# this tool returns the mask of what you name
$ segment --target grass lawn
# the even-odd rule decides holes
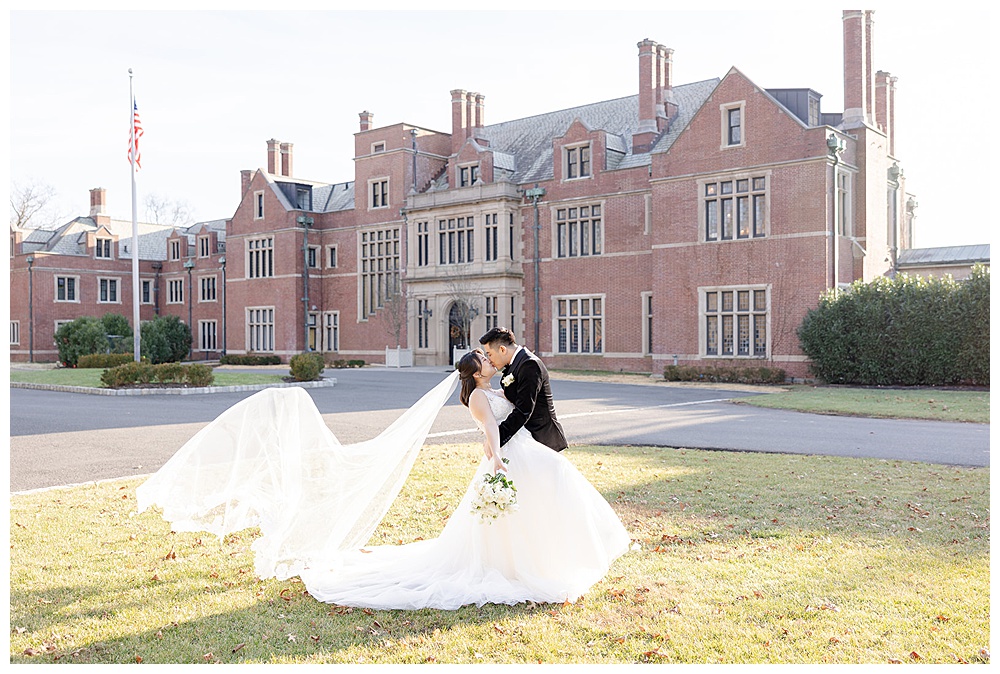
[[[617,560],[606,577],[576,604],[466,607],[456,611],[372,611],[324,605],[310,598],[299,581],[258,580],[253,572],[253,529],[218,540],[206,534],[172,533],[157,512],[135,514],[134,479],[10,497],[10,663],[867,663],[980,663],[990,661],[989,469],[949,467],[897,461],[630,447],[613,448],[572,446],[565,454],[607,498],[641,547]],[[427,446],[395,504],[371,543],[404,543],[437,535],[476,470],[477,445]]]
[[[983,423],[990,424],[990,391],[960,391],[925,388],[921,389],[889,389],[793,385],[785,392],[740,399],[739,403],[765,407],[786,409],[816,413],[891,418],[904,418]]]
[[[17,382],[105,388],[101,382],[100,377],[104,370],[100,368],[65,368],[46,370],[10,370],[10,382]],[[282,377],[288,373],[275,373],[273,370],[269,372],[254,373],[215,371],[214,386],[226,386],[282,383]]]

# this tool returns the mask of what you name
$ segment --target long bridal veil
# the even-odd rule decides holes
[[[256,572],[260,577],[285,579],[318,562],[330,569],[345,552],[364,546],[401,489],[436,416],[457,386],[457,370],[437,385],[374,439],[350,445],[342,445],[326,425],[309,395],[299,387],[265,389],[231,407],[191,438],[170,460],[137,489],[138,512],[157,505],[176,531],[207,531],[220,537],[256,525],[262,533],[253,545]]]

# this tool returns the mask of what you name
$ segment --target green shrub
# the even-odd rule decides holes
[[[186,366],[180,363],[174,362],[169,362],[155,365],[156,381],[160,383],[183,383],[185,379]]]
[[[123,315],[112,313],[106,313],[100,319],[112,353],[133,353],[133,330],[127,318]]]
[[[156,377],[155,366],[145,361],[139,362],[132,361],[106,370],[101,375],[102,384],[110,388],[119,388],[125,386],[139,384],[150,384]]]
[[[312,381],[318,379],[320,373],[324,370],[325,364],[322,354],[314,352],[307,352],[298,354],[292,357],[289,362],[291,376],[297,381]]]
[[[786,374],[783,369],[758,366],[709,366],[705,367],[691,366],[675,366],[671,365],[664,368],[664,378],[668,381],[700,381],[718,383],[764,384],[779,384],[786,382]]]
[[[204,387],[211,386],[214,381],[214,374],[212,368],[206,364],[197,363],[186,366],[185,378],[185,382],[194,387]]]
[[[141,354],[155,364],[180,361],[187,357],[192,343],[191,329],[175,316],[159,316],[153,320],[143,323],[141,327]]]
[[[106,353],[109,349],[109,345],[103,325],[97,318],[85,316],[76,319],[59,327],[55,334],[55,339],[59,355],[59,360],[68,367],[76,367],[81,356],[99,353]]]
[[[280,356],[274,355],[234,354],[226,354],[220,358],[220,364],[225,365],[243,365],[247,366],[270,365],[276,365],[281,364]]]
[[[815,376],[828,383],[864,385],[933,385],[989,383],[989,269],[981,265],[975,265],[969,280],[958,282],[949,277],[922,277],[900,274],[894,279],[881,277],[867,284],[857,280],[845,291],[825,293],[820,299],[818,307],[809,311],[798,330],[801,348],[811,360],[810,369]]]
[[[350,360],[340,359],[336,359],[327,364],[335,368],[356,368],[364,367],[365,361],[361,359],[354,359]]]
[[[106,368],[115,367],[133,361],[135,357],[130,353],[117,353],[103,354],[99,353],[80,356],[77,362],[77,368]]]

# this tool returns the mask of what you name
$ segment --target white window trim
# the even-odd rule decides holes
[[[606,357],[607,348],[602,348],[601,352],[597,353],[592,351],[586,352],[560,352],[558,340],[558,301],[563,300],[600,298],[602,311],[600,317],[602,324],[602,346],[606,346],[608,322],[606,293],[583,293],[579,294],[570,294],[554,295],[550,297],[551,307],[551,323],[553,327],[551,331],[551,353],[560,356]]]
[[[753,241],[766,239],[771,237],[771,211],[772,171],[767,169],[762,171],[742,171],[715,175],[701,178],[697,180],[697,200],[699,233],[698,238],[699,243],[715,244]],[[707,238],[707,225],[705,209],[705,185],[712,183],[730,182],[734,183],[738,180],[747,179],[751,181],[749,194],[751,198],[754,193],[752,181],[756,177],[765,179],[764,197],[765,201],[765,212],[764,235],[753,237],[753,225],[751,220],[751,236],[742,238],[737,236],[736,231],[738,224],[735,220],[737,213],[734,202],[734,234],[732,238],[726,239],[721,238],[722,224],[720,219],[719,226],[719,237],[713,240]],[[713,199],[719,199],[723,196],[730,197],[735,201],[736,195],[734,186],[734,192],[730,195],[718,195]],[[750,203],[752,219],[752,198]]]
[[[245,307],[245,348],[247,353],[275,353],[276,349],[276,345],[274,339],[275,335],[276,315],[275,306],[251,306]],[[255,310],[269,310],[272,312],[271,331],[271,346],[270,350],[261,350],[251,351],[251,331],[250,312]],[[260,324],[264,326],[269,324]]]
[[[319,326],[320,332],[319,338],[320,350],[324,352],[334,352],[339,351],[340,331],[340,310],[333,311],[325,311],[321,313]],[[327,316],[336,316],[335,327],[335,344],[332,346],[337,348],[331,348],[331,345],[327,343],[326,335],[327,329]]]
[[[322,269],[322,260],[320,259],[321,247],[318,245],[309,245],[307,251],[307,257],[306,261],[308,264],[308,251],[314,251],[313,257],[315,264],[307,266],[311,269]]]
[[[206,258],[211,257],[212,253],[210,236],[198,236],[198,258]],[[207,249],[207,253],[203,255],[202,252],[202,243],[208,244],[204,247]]]
[[[386,176],[368,179],[368,188],[366,198],[368,202],[368,210],[377,210],[390,208],[388,203],[378,206],[373,206],[372,191],[372,186],[376,183],[386,182],[386,202],[390,201],[389,195],[391,190],[390,178]]]
[[[844,218],[844,232],[841,236],[854,237],[853,217],[854,185],[854,177],[855,171],[842,168],[838,166],[835,169],[835,189],[836,195],[835,212]],[[846,197],[847,205],[846,212],[841,213],[842,210],[839,201],[839,179],[841,175],[847,177],[846,192]],[[834,226],[839,233],[839,222],[834,221]]]
[[[149,279],[140,279],[140,304],[145,305],[152,305],[155,292],[154,281]],[[142,300],[142,284],[149,284],[149,300]]]
[[[208,274],[198,277],[198,303],[214,303],[218,302],[218,296],[219,292],[218,285],[218,274]],[[214,279],[215,281],[215,298],[211,299],[203,299],[202,281],[209,278]]]
[[[253,201],[252,205],[253,209],[254,220],[260,220],[264,219],[264,190],[253,192]]]
[[[371,143],[371,154],[380,154],[386,152],[386,146],[385,141],[379,141]]]
[[[115,277],[97,276],[97,304],[122,304],[122,285],[120,277]],[[102,300],[101,295],[100,288],[102,280],[110,281],[114,281],[116,285],[116,290],[115,294],[117,298],[116,300]]]
[[[12,338],[10,344],[13,345],[20,345],[20,320],[10,320],[11,328],[11,336]]]
[[[480,174],[479,176],[480,166],[477,160],[476,162],[470,162],[457,165],[456,170],[456,182],[458,183],[457,187],[470,187],[475,185],[476,181],[480,180]],[[470,172],[470,181],[468,185],[461,185],[461,173],[462,169],[470,169],[475,166],[477,175],[475,180],[471,180],[471,169]]]
[[[94,259],[109,260],[115,259],[114,243],[114,239],[110,237],[95,237],[95,246]],[[107,256],[98,255],[98,251],[100,250],[100,243],[103,241],[108,241],[109,243],[108,247],[109,251],[109,255]]]
[[[600,258],[606,255],[605,247],[607,226],[606,213],[606,203],[604,199],[593,200],[587,199],[579,201],[561,202],[551,205],[549,220],[550,224],[551,258],[559,261],[583,259]],[[599,206],[601,210],[601,228],[600,253],[594,254],[570,256],[567,249],[567,255],[563,257],[558,257],[558,224],[557,213],[559,209],[579,208],[581,206]]]
[[[53,277],[54,289],[54,301],[58,303],[74,303],[79,304],[81,300],[80,301],[81,290],[80,277],[73,275],[56,275]],[[70,300],[68,299],[60,300],[58,297],[58,278],[74,279],[75,299]]]
[[[185,292],[184,285],[184,278],[178,279],[167,279],[166,282],[167,291],[165,304],[172,305],[182,305],[185,303],[183,297]],[[181,301],[171,300],[170,285],[179,282],[181,286],[181,294]]]
[[[325,256],[323,261],[326,268],[337,268],[339,265],[339,253],[337,244],[330,245],[326,245],[325,250]],[[330,265],[330,252],[331,250],[335,251],[336,260],[338,264]]]
[[[745,147],[747,134],[746,105],[746,100],[741,100],[720,104],[721,143],[719,148],[722,150]],[[728,144],[729,128],[729,117],[728,110],[740,109],[740,130],[741,128],[740,142],[736,144]]]
[[[218,351],[218,320],[214,319],[206,319],[202,320],[198,320],[198,344],[199,348],[194,351],[207,352]],[[204,337],[203,328],[203,324],[215,324],[215,339],[216,343],[215,347],[206,348],[202,342]]]
[[[592,179],[594,175],[593,148],[592,141],[589,140],[584,142],[568,144],[563,146],[561,151],[562,163],[562,182],[573,182]],[[568,177],[568,151],[572,149],[578,149],[586,146],[590,149],[589,172],[587,175],[581,175],[574,178]]]
[[[180,244],[180,239],[169,239],[168,242],[168,257],[170,261],[177,261],[181,259],[182,255]],[[176,243],[177,257],[174,256],[174,251],[175,245]]]
[[[699,343],[698,350],[699,358],[709,360],[751,360],[758,361],[771,359],[773,338],[772,325],[772,284],[751,284],[745,285],[706,286],[698,288],[698,335]],[[751,307],[753,302],[752,291],[757,290],[766,290],[766,314],[767,346],[765,355],[736,355],[737,326],[734,326],[734,354],[722,354],[720,341],[720,354],[707,354],[706,301],[706,293],[712,292],[733,291],[735,304],[735,292],[741,290],[751,290]],[[751,352],[753,348],[753,338],[751,325]],[[719,300],[721,309],[721,294]],[[716,315],[722,315],[721,311]]]

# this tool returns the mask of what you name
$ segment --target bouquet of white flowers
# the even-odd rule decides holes
[[[471,505],[471,512],[480,516],[481,522],[491,524],[493,520],[507,513],[518,509],[516,498],[516,488],[512,480],[508,478],[505,472],[499,470],[495,475],[483,474],[483,480],[476,485],[476,494]],[[504,464],[509,463],[507,458],[502,459]]]

